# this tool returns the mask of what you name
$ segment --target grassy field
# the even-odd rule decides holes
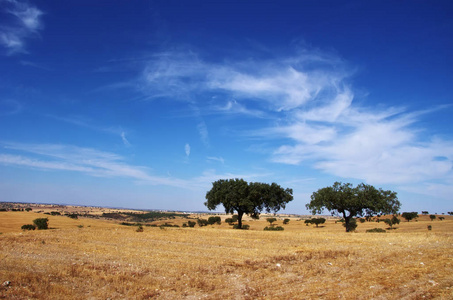
[[[445,215],[445,220],[430,221],[428,216],[421,216],[417,222],[401,222],[396,229],[383,233],[365,233],[366,229],[387,227],[384,223],[368,222],[359,225],[356,233],[345,233],[341,224],[330,220],[322,227],[307,226],[293,217],[281,232],[263,231],[267,220],[247,220],[251,230],[233,230],[228,224],[190,228],[172,228],[144,227],[144,232],[136,232],[136,227],[122,226],[112,221],[80,218],[76,220],[61,216],[50,216],[32,212],[0,212],[0,298],[11,299],[263,299],[453,299],[453,217]],[[39,217],[49,217],[49,230],[21,231],[20,227]],[[173,224],[182,224],[185,219],[175,219]],[[427,231],[427,225],[432,225],[432,231]],[[280,219],[276,225],[283,225]]]

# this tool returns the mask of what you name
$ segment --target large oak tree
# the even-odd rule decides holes
[[[389,190],[376,189],[375,187],[362,183],[354,187],[349,183],[334,182],[334,186],[322,188],[315,192],[311,196],[311,202],[305,206],[314,214],[319,214],[325,209],[331,212],[332,215],[341,215],[345,221],[346,232],[350,232],[350,222],[351,218],[359,216],[371,216],[375,214],[396,214],[401,205],[397,197],[397,193]]]
[[[248,183],[242,179],[222,179],[212,183],[212,189],[206,193],[206,200],[205,204],[209,210],[214,210],[218,205],[222,204],[225,208],[225,212],[233,214],[236,210],[238,217],[238,228],[242,228],[242,218],[245,213],[253,218],[258,218],[260,213],[264,210],[267,212],[275,212],[285,208],[287,203],[293,200],[292,189],[285,189],[274,183],[270,184],[254,182]]]

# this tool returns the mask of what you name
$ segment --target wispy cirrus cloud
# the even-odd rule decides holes
[[[446,185],[452,182],[453,144],[451,137],[436,138],[430,137],[428,128],[423,128],[420,122],[424,115],[437,112],[432,108],[415,112],[409,108],[367,104],[362,98],[359,105],[355,100],[354,89],[348,79],[354,71],[345,62],[337,57],[317,51],[302,51],[290,57],[271,58],[262,60],[248,59],[218,63],[203,61],[198,55],[167,52],[150,59],[144,73],[143,81],[148,88],[154,88],[147,91],[150,95],[165,96],[169,99],[189,100],[196,103],[204,114],[219,113],[228,114],[234,111],[238,118],[242,116],[266,116],[267,124],[254,122],[243,135],[272,141],[275,146],[269,154],[272,161],[285,164],[310,166],[333,176],[344,178],[354,178],[374,183],[405,184],[438,180]],[[438,161],[436,157],[446,157]],[[254,110],[246,109],[253,105]],[[153,94],[155,87],[158,92]]]
[[[168,186],[202,192],[209,188],[211,182],[224,178],[243,178],[252,179],[270,175],[266,173],[257,174],[253,173],[249,174],[244,173],[240,174],[227,173],[219,174],[213,169],[207,170],[200,175],[189,179],[185,179],[168,176],[152,175],[150,167],[139,166],[128,164],[124,157],[113,153],[101,151],[95,149],[79,147],[70,145],[50,144],[33,144],[11,143],[5,142],[1,143],[3,151],[0,154],[0,165],[22,167],[36,169],[45,171],[76,172],[90,176],[104,178],[127,178],[135,181],[140,184],[144,184],[164,186]],[[186,146],[185,151],[190,150]]]
[[[41,18],[43,12],[34,6],[25,1],[7,0],[2,0],[0,3],[3,7],[1,13],[3,21],[0,24],[0,43],[6,50],[8,55],[26,52],[25,47],[26,41],[32,37],[37,35],[39,30],[43,28]]]

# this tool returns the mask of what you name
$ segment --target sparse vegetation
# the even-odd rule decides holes
[[[366,230],[366,232],[375,233],[386,233],[386,230],[381,228],[372,228],[374,229],[370,229]]]
[[[290,219],[286,218],[283,220],[283,224],[286,225],[290,222]]]
[[[24,212],[2,212],[0,226],[0,252],[1,258],[0,277],[10,282],[7,288],[0,285],[0,299],[183,299],[187,298],[226,299],[263,299],[300,299],[302,290],[304,299],[334,299],[338,297],[348,299],[451,299],[453,284],[451,258],[453,254],[451,243],[453,236],[453,218],[447,215],[442,222],[436,222],[436,230],[426,231],[431,221],[428,216],[420,218],[418,222],[401,222],[398,229],[382,234],[364,232],[376,227],[377,223],[364,222],[353,235],[345,233],[343,227],[335,223],[338,219],[327,218],[325,227],[314,230],[298,222],[285,225],[284,230],[277,233],[262,229],[270,223],[265,220],[244,219],[251,229],[232,231],[226,223],[207,229],[196,227],[192,229],[170,227],[160,230],[159,225],[166,221],[155,221],[153,226],[143,223],[144,232],[136,233],[137,227],[122,226],[116,222],[81,217],[77,220],[49,215],[50,225],[58,230],[36,231],[21,231],[21,225],[31,223],[36,214]],[[183,219],[170,220],[169,225],[181,225],[188,221]],[[191,218],[208,218],[210,214],[195,214]],[[382,227],[374,232],[386,232]],[[383,220],[393,216],[382,216]],[[77,225],[84,225],[82,231]],[[342,290],[337,289],[340,282]]]
[[[434,221],[436,219],[436,215],[431,214],[429,217],[430,217],[431,221]]]
[[[400,220],[395,214],[392,218],[388,219],[384,219],[384,222],[391,227],[388,229],[394,229],[394,227],[392,226],[399,224],[400,222]]]
[[[281,226],[267,226],[263,229],[266,231],[282,231],[285,229]]]

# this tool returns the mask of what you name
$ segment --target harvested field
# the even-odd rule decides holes
[[[121,226],[116,223],[102,220],[84,219],[75,220],[62,216],[51,216],[28,212],[0,212],[0,297],[7,299],[246,299],[453,299],[453,217],[448,216],[442,221],[429,221],[428,216],[421,216],[418,222],[401,222],[396,229],[383,233],[365,233],[366,228],[386,228],[384,223],[368,222],[360,224],[356,233],[345,233],[342,226],[329,219],[323,227],[305,226],[304,222],[292,219],[282,232],[261,231],[267,225],[264,217],[257,221],[248,220],[251,231],[233,230],[227,224],[190,228],[171,228],[145,227],[143,232],[136,232],[136,227]],[[49,217],[50,230],[21,231],[19,227],[39,217]],[[427,230],[427,224],[432,224],[432,231]]]

